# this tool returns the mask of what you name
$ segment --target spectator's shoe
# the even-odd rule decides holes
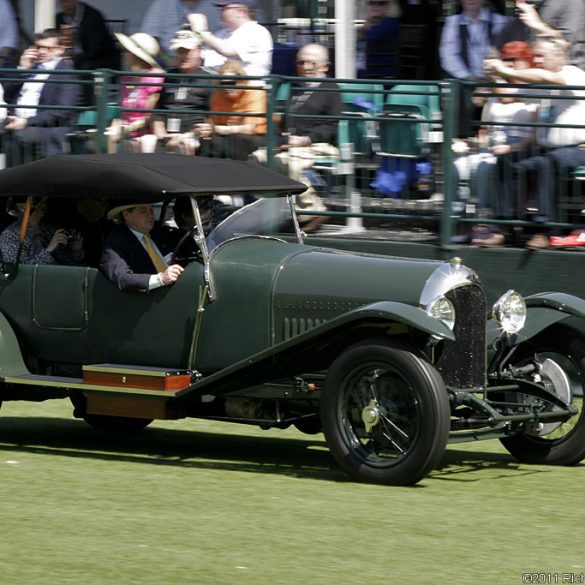
[[[578,247],[585,246],[585,230],[580,232],[574,232],[564,237],[551,236],[550,241],[550,245],[553,247]]]
[[[531,237],[526,244],[526,247],[533,250],[544,250],[550,248],[551,244],[550,239],[546,235],[542,234],[536,234]]]

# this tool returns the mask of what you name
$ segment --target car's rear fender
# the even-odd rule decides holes
[[[452,340],[454,336],[451,330],[441,322],[431,317],[422,309],[401,303],[388,301],[381,301],[357,308],[316,327],[205,377],[178,394],[188,400],[189,394],[193,397],[205,394],[222,395],[272,380],[327,368],[331,360],[345,347],[355,342],[360,335],[384,337],[390,335],[407,335],[414,332],[422,333],[425,337],[432,336]]]
[[[20,348],[15,334],[10,324],[4,315],[0,312],[0,378],[11,376],[27,375],[30,374],[24,363]]]

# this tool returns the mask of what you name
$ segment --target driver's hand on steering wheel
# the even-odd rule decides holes
[[[178,279],[184,271],[184,269],[181,265],[177,264],[170,265],[172,266],[167,267],[165,271],[159,274],[159,277],[163,286],[166,286],[172,284],[178,280]]]

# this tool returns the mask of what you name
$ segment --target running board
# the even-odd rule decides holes
[[[192,377],[189,372],[163,368],[157,368],[116,364],[98,364],[83,366],[83,378],[32,374],[8,376],[3,379],[6,384],[65,389],[114,394],[120,396],[125,395],[148,396],[153,398],[158,397],[167,399],[178,394],[192,384]]]
[[[23,387],[22,399],[26,400],[25,387],[61,389],[71,391],[80,391],[85,397],[85,414],[150,419],[177,419],[185,416],[174,398],[184,389],[168,390],[155,388],[189,386],[191,379],[189,374],[158,368],[150,368],[105,364],[94,366],[87,366],[90,372],[87,376],[84,366],[84,378],[30,374],[4,377],[3,383]]]

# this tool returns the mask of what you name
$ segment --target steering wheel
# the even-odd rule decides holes
[[[172,265],[178,263],[182,265],[190,262],[198,258],[201,254],[199,250],[197,250],[194,256],[189,256],[183,257],[179,255],[181,248],[185,246],[186,242],[193,241],[193,235],[197,230],[196,226],[186,231],[174,248],[170,260],[169,265]]]

